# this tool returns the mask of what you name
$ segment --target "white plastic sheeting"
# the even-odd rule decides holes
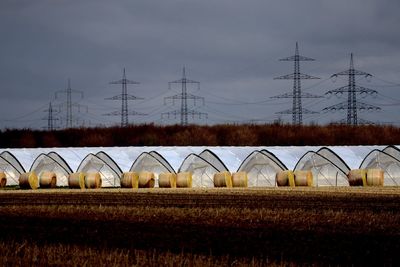
[[[318,146],[304,146],[302,147],[111,147],[55,148],[15,149],[6,149],[0,150],[0,155],[5,163],[9,162],[13,166],[15,175],[25,170],[29,170],[37,157],[41,154],[46,154],[64,167],[69,166],[74,171],[79,169],[85,171],[100,171],[103,179],[103,186],[119,186],[119,179],[121,171],[129,171],[131,166],[143,152],[147,152],[170,171],[185,170],[194,170],[197,176],[201,174],[201,183],[192,185],[207,186],[212,186],[211,179],[214,172],[227,169],[232,172],[236,172],[248,156],[256,150],[261,152],[283,169],[294,169],[299,160],[309,151],[314,151],[341,170],[358,169],[366,156],[373,150],[381,151],[381,153],[375,152],[369,156],[363,164],[368,167],[375,166],[385,168],[385,185],[400,184],[395,177],[400,177],[398,164],[396,160],[400,159],[400,152],[397,147],[374,146],[331,146],[327,148]],[[256,183],[256,186],[268,186],[272,180],[272,178],[263,183]],[[184,163],[185,159],[191,154],[197,155],[191,157]],[[391,163],[384,163],[389,159]],[[393,182],[389,183],[392,176]],[[272,173],[267,176],[272,177]]]
[[[219,172],[219,170],[209,162],[203,158],[193,153],[186,157],[178,171],[181,172],[192,172],[192,187],[213,187],[214,183],[213,178],[215,173]]]
[[[25,171],[24,170],[19,162],[15,159],[13,155],[7,152],[4,152],[0,154],[0,171],[5,173],[6,179],[7,179],[6,186],[11,186],[18,185],[19,181],[18,181],[20,174]]]
[[[30,170],[36,173],[40,177],[42,172],[46,171],[51,172],[55,172],[57,179],[56,186],[68,186],[68,177],[71,172],[71,170],[67,164],[54,152],[52,152],[48,154],[40,154],[35,160],[32,165]]]

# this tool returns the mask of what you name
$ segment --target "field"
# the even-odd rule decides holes
[[[261,266],[270,265],[398,265],[400,258],[400,188],[356,188],[228,189],[149,189],[129,190],[125,189],[75,190],[64,189],[28,191],[20,190],[0,190],[0,266],[35,266],[49,265],[82,266],[86,265],[153,266],[166,265],[170,266],[241,265]]]

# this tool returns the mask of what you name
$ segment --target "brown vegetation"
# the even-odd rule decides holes
[[[400,246],[400,190],[396,188],[337,188],[319,189],[313,188],[251,189],[101,189],[88,191],[74,190],[0,191],[0,224],[2,231],[0,238],[0,264],[5,265],[43,265],[65,259],[65,265],[102,264],[137,265],[183,265],[187,266],[248,264],[255,266],[261,266],[271,262],[275,264],[336,265],[396,265],[400,258],[397,252]]]
[[[359,126],[355,127],[343,125],[333,125],[319,126],[315,125],[303,126],[295,126],[278,124],[260,125],[226,125],[204,126],[193,125],[185,126],[174,125],[170,126],[160,126],[149,124],[147,125],[134,125],[124,128],[119,127],[101,128],[82,128],[61,130],[51,132],[25,129],[21,130],[5,130],[0,132],[0,147],[6,148],[31,147],[51,147],[55,146],[64,147],[91,146],[182,146],[242,146],[307,145],[387,145],[400,143],[400,128],[392,126]]]

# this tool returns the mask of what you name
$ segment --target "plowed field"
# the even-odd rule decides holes
[[[182,265],[242,264],[263,265],[267,263],[287,264],[397,265],[400,259],[400,190],[396,188],[297,188],[293,189],[153,189],[125,190],[121,189],[81,190],[64,189],[28,191],[18,190],[0,190],[0,248],[3,252],[0,263],[16,265],[40,265],[60,261],[65,265],[98,264],[107,264],[112,257],[125,260],[112,263],[123,265],[159,265],[166,261]],[[86,254],[86,261],[81,260]],[[69,255],[68,261],[64,255]]]

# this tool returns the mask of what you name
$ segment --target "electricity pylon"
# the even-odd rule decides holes
[[[121,84],[122,86],[122,94],[110,98],[106,98],[106,100],[121,100],[122,104],[121,107],[121,111],[116,111],[109,113],[103,115],[110,116],[121,116],[121,127],[125,127],[129,125],[128,116],[131,115],[148,115],[134,111],[128,111],[128,100],[140,100],[144,98],[137,97],[132,95],[128,95],[127,90],[127,84],[132,84],[136,85],[141,83],[135,81],[127,80],[126,76],[125,67],[123,70],[123,76],[121,80],[110,82],[110,84]]]
[[[49,108],[43,111],[48,112],[48,114],[47,118],[43,118],[43,120],[47,120],[47,125],[46,129],[49,131],[52,131],[56,129],[58,127],[55,127],[54,122],[58,120],[58,118],[55,118],[54,115],[54,110],[52,106],[52,105],[51,101],[49,104]]]
[[[307,93],[301,93],[301,79],[319,79],[318,77],[314,77],[309,75],[300,73],[300,61],[314,61],[314,59],[306,57],[299,55],[298,43],[296,41],[295,55],[285,58],[279,60],[282,61],[294,61],[294,73],[278,77],[273,79],[286,80],[294,80],[292,93],[287,93],[280,95],[272,97],[270,98],[292,98],[293,100],[292,109],[284,110],[275,114],[292,114],[292,124],[298,125],[302,125],[302,114],[314,114],[318,112],[311,111],[302,107],[302,98],[321,98],[323,97]]]
[[[67,89],[55,92],[55,96],[56,100],[59,94],[64,94],[68,97],[67,98],[66,102],[61,103],[59,107],[66,106],[66,128],[72,128],[72,123],[73,119],[72,110],[73,107],[77,107],[79,111],[82,106],[81,104],[75,103],[72,102],[72,94],[75,93],[80,94],[82,100],[83,98],[83,93],[82,91],[74,90],[71,88],[71,83],[69,78],[68,80],[68,84]]]
[[[179,94],[164,98],[164,106],[168,100],[172,100],[174,105],[176,100],[181,100],[181,109],[163,113],[161,115],[162,119],[165,115],[169,118],[171,116],[178,117],[176,116],[180,115],[181,125],[185,126],[188,125],[188,115],[191,115],[193,117],[198,116],[200,120],[202,116],[208,117],[209,114],[196,111],[188,108],[188,99],[194,101],[194,106],[199,99],[204,107],[204,97],[194,95],[187,92],[187,84],[196,84],[198,89],[200,89],[200,82],[190,80],[186,78],[186,74],[185,67],[183,67],[182,79],[177,80],[175,81],[169,82],[169,89],[171,89],[172,84],[181,84],[181,88],[182,92]]]
[[[354,126],[358,125],[360,121],[363,124],[367,123],[371,123],[367,121],[358,118],[357,110],[365,110],[374,111],[381,110],[381,108],[376,106],[364,103],[357,100],[357,94],[366,96],[369,95],[376,95],[377,91],[375,90],[356,85],[355,76],[371,77],[372,75],[368,73],[354,69],[353,54],[351,53],[350,63],[350,67],[349,69],[332,75],[331,78],[341,76],[348,76],[348,85],[329,91],[325,94],[330,95],[341,95],[347,92],[348,96],[347,102],[344,102],[324,108],[323,111],[347,110],[347,124]]]

